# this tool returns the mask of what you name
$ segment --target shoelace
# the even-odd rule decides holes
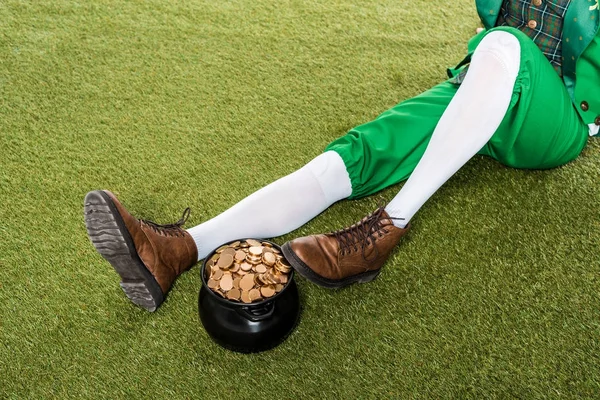
[[[367,247],[379,237],[383,237],[383,234],[389,232],[382,222],[384,219],[395,220],[404,220],[404,218],[386,217],[381,217],[385,207],[380,207],[372,213],[359,222],[349,227],[332,233],[334,235],[340,246],[341,255],[349,254],[353,251],[358,251],[360,246],[362,252],[362,256],[365,261],[371,261],[375,259],[379,256],[379,250],[375,245],[375,256],[369,259],[365,255],[365,251]]]
[[[151,228],[157,233],[161,235],[174,236],[178,237],[183,235],[183,231],[181,227],[183,226],[189,217],[192,210],[188,206],[184,211],[181,218],[177,222],[170,224],[163,224],[165,225],[158,224],[152,221],[140,219],[141,222],[147,225]]]

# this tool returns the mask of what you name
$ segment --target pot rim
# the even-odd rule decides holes
[[[259,302],[247,303],[231,300],[218,296],[213,290],[209,288],[206,280],[205,273],[206,265],[208,261],[216,252],[216,250],[223,246],[228,245],[237,241],[245,241],[249,239],[270,243],[272,245],[280,251],[282,256],[281,248],[278,244],[266,239],[250,238],[245,238],[241,239],[235,239],[220,245],[213,250],[204,258],[200,271],[202,286],[204,288],[208,291],[210,295],[220,302],[228,306],[241,307],[256,307],[268,305],[282,295],[290,286],[294,278],[295,271],[292,267],[288,281],[280,292],[269,298],[263,300]]]

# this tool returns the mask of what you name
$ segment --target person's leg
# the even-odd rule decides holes
[[[467,75],[453,102],[458,105],[460,97],[470,92],[464,89],[478,81],[476,88],[471,91],[476,94],[471,101],[462,102],[466,113],[486,115],[485,109],[492,111],[491,105],[500,101],[504,105],[496,104],[496,108],[507,110],[501,121],[495,116],[494,124],[464,130],[465,120],[457,113],[446,113],[440,122],[425,154],[414,172],[398,194],[385,208],[390,215],[401,219],[393,221],[399,226],[404,226],[436,190],[465,162],[473,155],[476,148],[480,147],[479,154],[490,156],[507,166],[516,168],[537,169],[553,168],[575,159],[581,152],[588,138],[588,129],[575,111],[562,81],[543,54],[525,34],[513,28],[496,28],[485,36],[477,48]],[[485,63],[477,62],[477,56],[492,35],[514,38],[510,41],[520,43],[520,62],[518,78],[507,102],[506,92],[501,96],[490,86],[491,82],[485,78],[492,73],[493,65],[482,67]],[[453,131],[455,135],[443,135],[446,139],[436,140],[440,133]],[[455,119],[444,125],[447,116]],[[460,143],[460,152],[456,151],[456,142]],[[447,161],[454,158],[454,162]]]
[[[329,151],[320,155],[299,170],[276,181],[259,190],[216,217],[187,231],[181,228],[190,212],[188,208],[184,213],[184,217],[175,224],[163,225],[133,217],[111,192],[98,190],[87,193],[84,202],[84,218],[89,237],[98,252],[110,263],[121,278],[121,288],[132,302],[150,311],[155,311],[161,304],[176,278],[215,248],[234,239],[271,237],[284,234],[304,224],[335,202],[349,196],[352,190],[349,177],[342,159],[337,153]]]
[[[485,36],[475,51],[466,77],[438,123],[426,150],[412,174],[400,191],[385,208],[389,216],[395,217],[394,224],[403,229],[413,216],[430,197],[434,193],[487,143],[498,128],[503,119],[510,104],[516,79],[520,66],[520,44],[516,37],[505,31],[495,31]]]
[[[284,254],[299,273],[319,285],[333,288],[345,286],[354,282],[366,282],[376,277],[389,255],[406,231],[406,227],[410,218],[434,192],[483,147],[499,126],[509,106],[520,65],[520,44],[515,37],[505,32],[493,32],[484,38],[473,55],[468,74],[439,119],[424,152],[407,182],[399,193],[385,209],[379,209],[356,225],[333,235],[319,235],[296,239],[283,245]]]
[[[327,151],[317,157],[300,169],[266,186],[250,195],[224,212],[205,222],[188,230],[198,248],[198,260],[205,258],[211,251],[222,244],[236,239],[251,238],[269,238],[282,235],[300,227],[325,210],[335,202],[350,196],[352,189],[349,177],[342,159],[336,152]]]
[[[403,188],[404,193],[389,206],[391,216],[382,208],[350,227],[332,234],[311,236],[295,239],[283,245],[283,252],[296,270],[313,282],[326,287],[341,287],[354,282],[365,282],[374,278],[406,229],[398,227],[406,223],[432,193],[475,153],[490,156],[508,166],[519,168],[550,168],[574,160],[584,147],[588,136],[588,128],[581,120],[574,108],[562,81],[546,58],[527,35],[515,29],[502,27],[493,29],[485,36],[506,37],[495,33],[500,31],[514,35],[520,46],[519,70],[507,104],[505,91],[491,88],[488,79],[498,80],[486,69],[477,83],[491,91],[478,101],[485,104],[492,93],[504,100],[503,115],[499,118],[493,110],[485,105],[471,103],[467,97],[464,107],[448,108],[441,119],[451,126],[442,126],[442,121],[436,128],[436,139],[432,138],[426,152],[437,156],[424,156],[420,180],[415,178],[414,183]],[[370,171],[364,177],[349,169],[350,177],[357,181],[359,176],[366,183],[372,176],[377,183],[394,183],[386,173],[382,181],[373,170],[359,167],[358,172]],[[466,77],[478,76],[473,70],[482,58],[475,57]],[[410,165],[397,166],[395,170],[410,171]],[[511,49],[514,41],[507,38],[506,42]],[[395,128],[402,137],[402,125]],[[370,143],[376,152],[382,150]],[[512,54],[510,49],[499,53]],[[412,192],[416,197],[404,196]],[[462,127],[458,131],[452,124]],[[369,165],[379,165],[370,160]],[[438,156],[444,162],[438,163]],[[479,92],[475,86],[473,93]],[[469,119],[467,124],[462,119]]]

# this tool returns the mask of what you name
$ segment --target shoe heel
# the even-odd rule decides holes
[[[147,286],[145,282],[141,281],[137,282],[128,282],[124,281],[119,284],[128,298],[135,304],[146,309],[151,312],[154,312],[158,306],[157,301],[152,294],[150,290]]]
[[[370,272],[365,273],[358,277],[357,283],[367,283],[372,281],[377,278],[381,271],[381,269],[378,269],[378,270]]]

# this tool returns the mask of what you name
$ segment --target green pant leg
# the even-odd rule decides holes
[[[358,198],[369,195],[408,178],[421,158],[437,123],[459,87],[446,81],[417,96],[402,102],[382,114],[374,120],[354,128],[344,136],[330,143],[326,149],[336,151],[344,161],[352,183],[352,194],[349,198]]]
[[[548,61],[531,39],[517,29],[505,27],[491,29],[514,33],[521,45],[521,64],[508,111],[496,132],[480,153],[494,158],[504,164],[511,167],[537,169],[554,167],[570,161],[577,157],[587,142],[588,130],[574,109],[562,81]],[[405,101],[385,112],[373,121],[356,127],[347,134],[331,143],[326,149],[338,152],[344,161],[352,183],[353,190],[351,198],[366,196],[407,178],[421,158],[437,123],[460,86],[445,82],[416,97]]]
[[[511,33],[519,40],[521,47],[521,65],[508,111],[497,131],[480,153],[492,157],[505,165],[516,168],[537,169],[552,168],[566,163],[576,158],[585,146],[588,138],[588,127],[583,122],[574,108],[562,80],[537,46],[526,34],[514,28],[500,27],[492,30],[501,30]]]

